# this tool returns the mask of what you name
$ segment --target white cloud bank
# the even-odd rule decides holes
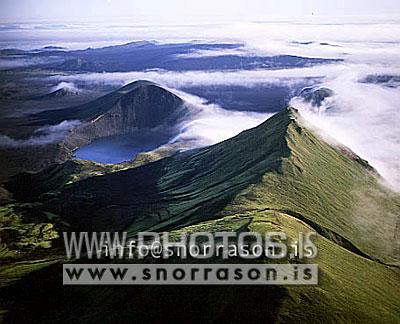
[[[81,123],[76,120],[65,120],[60,123],[55,125],[45,126],[38,128],[32,136],[27,139],[14,139],[8,136],[0,134],[0,148],[13,148],[35,146],[46,145],[58,142],[63,139],[72,128],[79,125]]]
[[[55,86],[51,88],[51,92],[53,92],[62,89],[68,89],[66,90],[74,91],[78,92],[79,90],[75,85],[73,82],[67,82],[61,81],[63,82],[60,82]]]
[[[393,88],[358,82],[362,76],[354,71],[350,71],[328,81],[323,85],[335,91],[334,101],[335,107],[324,111],[324,106],[317,110],[298,98],[292,99],[291,105],[299,109],[302,115],[317,128],[350,148],[363,158],[367,159],[389,183],[395,189],[400,190],[400,94],[399,88]]]
[[[242,112],[226,110],[217,105],[208,103],[205,99],[173,89],[169,89],[188,103],[192,109],[192,113],[190,118],[182,122],[180,126],[180,133],[169,142],[184,141],[190,141],[194,147],[211,145],[222,141],[232,137],[249,128],[255,127],[270,117],[272,114],[264,113]]]

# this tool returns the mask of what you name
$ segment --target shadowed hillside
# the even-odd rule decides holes
[[[30,310],[30,315],[47,323],[61,318],[71,320],[78,318],[83,322],[144,320],[164,321],[173,305],[184,305],[185,311],[177,317],[185,321],[195,320],[216,321],[222,318],[238,322],[245,319],[254,321],[269,320],[280,323],[291,322],[375,322],[383,320],[394,323],[400,315],[399,292],[399,255],[393,244],[400,211],[400,196],[381,185],[381,180],[374,169],[365,161],[344,147],[330,145],[308,128],[295,109],[288,107],[259,126],[221,143],[205,148],[181,153],[143,166],[92,177],[66,184],[58,180],[33,195],[29,195],[29,184],[32,177],[28,175],[17,177],[7,186],[20,202],[40,201],[35,209],[50,214],[70,230],[87,231],[127,230],[131,235],[144,230],[158,231],[168,230],[178,235],[183,232],[222,231],[256,231],[261,233],[279,231],[287,233],[290,242],[296,241],[299,232],[318,232],[315,242],[319,252],[317,259],[311,261],[319,264],[320,277],[319,286],[293,287],[193,287],[176,290],[165,287],[66,287],[61,291],[57,288],[61,278],[60,263],[46,264],[25,267],[13,266],[3,271],[13,271],[19,276],[29,274],[27,278],[3,289],[8,293],[23,298],[15,291],[25,291],[22,306],[8,301],[10,311],[5,318],[8,322],[26,320],[26,316],[18,312],[19,306]],[[168,300],[167,305],[150,314],[142,312],[161,298]],[[45,309],[38,304],[44,299],[50,307]],[[239,302],[247,308],[238,310],[237,306]],[[39,183],[43,174],[34,176]],[[46,280],[46,289],[38,284]],[[211,263],[218,263],[222,260],[212,259]],[[117,310],[111,317],[109,309]],[[79,169],[73,168],[72,173],[79,173]],[[282,262],[296,262],[288,259]]]
[[[140,167],[80,181],[64,188],[55,199],[44,202],[52,212],[58,214],[76,230],[89,229],[96,231],[109,229],[137,231],[149,229],[170,229],[218,217],[219,213],[234,213],[238,211],[267,209],[290,212],[322,227],[329,233],[336,233],[350,241],[366,254],[384,260],[395,261],[390,245],[400,210],[398,196],[381,185],[373,169],[364,161],[346,149],[333,147],[314,135],[312,131],[302,126],[302,119],[294,109],[287,109],[276,115],[258,127],[244,132],[229,140],[213,146],[186,152]],[[14,183],[14,188],[22,188],[24,183]]]

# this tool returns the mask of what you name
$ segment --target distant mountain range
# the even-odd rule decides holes
[[[145,41],[140,41],[119,45],[70,51],[63,49],[49,48],[38,51],[23,51],[16,49],[8,49],[0,50],[0,55],[11,60],[21,58],[30,58],[40,62],[29,67],[58,71],[89,72],[118,72],[141,71],[152,69],[159,69],[175,71],[202,70],[235,70],[240,69],[244,70],[290,68],[294,68],[320,64],[339,62],[343,59],[310,58],[291,55],[277,55],[273,56],[253,55],[243,53],[229,53],[229,50],[243,50],[245,45],[238,43],[201,43],[197,42],[165,44]],[[190,55],[200,51],[217,51],[222,52],[217,55]],[[226,54],[222,53],[227,50]]]

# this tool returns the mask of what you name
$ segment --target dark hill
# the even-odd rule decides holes
[[[156,116],[160,115],[159,119],[163,118],[167,114],[171,112],[184,102],[181,99],[170,92],[155,84],[149,81],[140,80],[128,84],[113,92],[88,103],[74,107],[64,109],[47,111],[35,115],[36,118],[50,124],[59,123],[64,120],[72,120],[91,121],[110,111],[120,104],[122,110],[126,111],[132,109],[136,109],[140,108],[139,114],[144,115],[153,115],[152,120],[147,122],[141,121],[143,123],[150,126],[154,126],[157,121]]]
[[[307,102],[314,106],[319,107],[321,107],[325,99],[328,98],[332,97],[335,93],[330,89],[325,87],[317,88],[316,88],[309,87],[302,90],[299,95],[301,97]]]
[[[98,138],[117,135],[129,134],[134,133],[143,129],[151,129],[159,127],[175,128],[179,122],[188,112],[187,107],[182,99],[171,92],[149,81],[135,81],[113,92],[88,103],[75,107],[58,110],[48,111],[40,113],[36,116],[40,123],[56,124],[64,120],[79,120],[83,123],[74,129],[64,141],[65,146],[71,150],[88,143]]]
[[[37,100],[44,99],[49,99],[63,97],[73,96],[77,96],[79,95],[79,91],[78,90],[66,87],[65,87],[58,89],[47,94],[36,97],[33,99],[39,99]]]

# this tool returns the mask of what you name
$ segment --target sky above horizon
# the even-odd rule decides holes
[[[170,0],[154,0],[150,1],[136,0],[70,0],[66,1],[42,0],[0,0],[0,22],[19,22],[40,20],[53,21],[81,21],[85,19],[115,20],[122,17],[132,19],[140,23],[149,23],[153,24],[166,23],[191,23],[240,20],[265,20],[277,18],[310,17],[328,16],[332,17],[354,15],[395,15],[400,14],[400,2],[396,0],[354,0],[350,1],[338,0],[300,0],[296,1],[286,0],[253,0],[249,1],[237,0],[204,0],[200,1]]]

